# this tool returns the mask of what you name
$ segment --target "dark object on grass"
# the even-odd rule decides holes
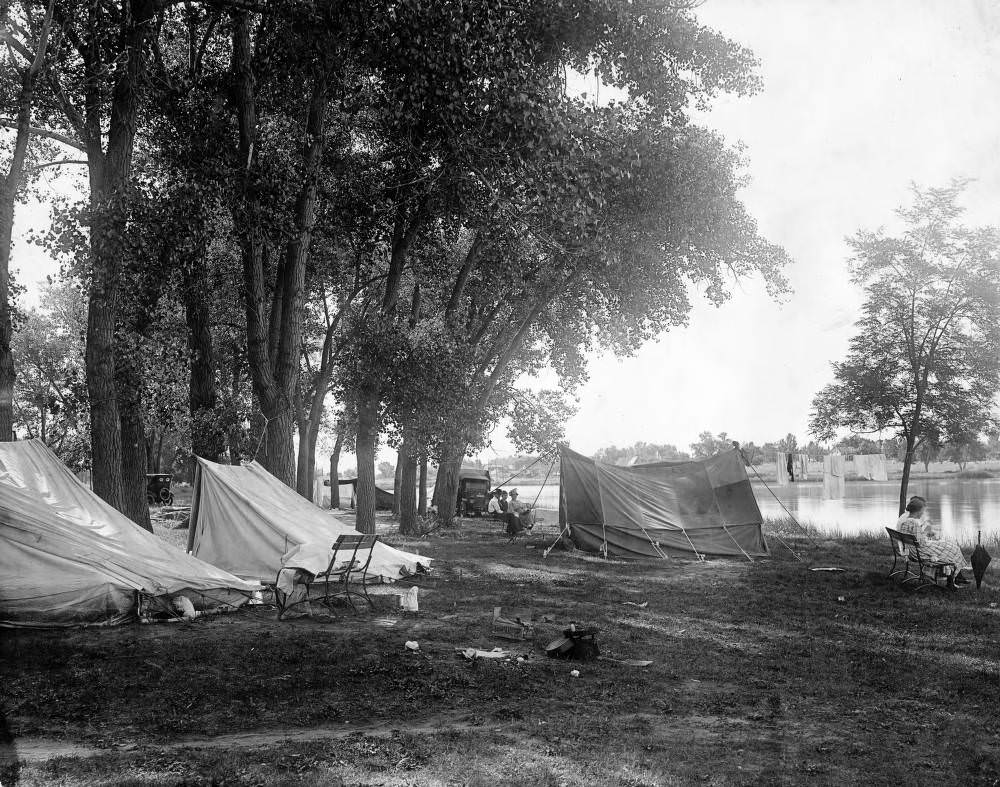
[[[981,588],[981,583],[986,570],[992,558],[987,551],[981,544],[981,531],[979,531],[977,539],[977,545],[971,557],[970,562],[973,568],[973,571],[976,582],[977,589]]]
[[[600,653],[595,637],[597,633],[597,628],[577,628],[575,624],[571,623],[570,627],[565,630],[562,637],[550,643],[546,649],[546,653],[549,657],[584,661],[589,661],[597,659]]]
[[[514,610],[503,616],[501,607],[494,607],[492,626],[492,634],[497,637],[513,640],[522,640],[531,639],[534,635],[534,626],[532,620],[532,610]]]
[[[173,505],[174,496],[171,491],[172,474],[159,474],[147,474],[147,489],[146,494],[148,505]]]

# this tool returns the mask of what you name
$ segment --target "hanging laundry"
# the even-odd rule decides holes
[[[787,454],[784,452],[777,452],[776,459],[776,481],[778,486],[788,486],[790,483],[787,465]]]
[[[797,480],[804,481],[808,479],[808,461],[809,459],[807,454],[798,454],[796,457],[796,468],[797,466],[796,476]]]
[[[885,454],[876,454],[874,455],[869,455],[869,468],[871,472],[870,477],[873,481],[888,481],[886,459]]]
[[[888,480],[887,476],[886,459],[884,454],[874,454],[870,455],[854,455],[854,472],[859,478],[863,478],[874,481],[884,481]]]
[[[832,454],[824,457],[823,499],[840,499],[844,497],[845,489],[845,457],[839,454]]]

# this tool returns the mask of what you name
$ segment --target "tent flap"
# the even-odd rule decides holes
[[[288,487],[255,462],[242,466],[218,464],[199,458],[196,490],[197,522],[193,524],[190,543],[192,554],[239,576],[273,583],[282,564],[281,557],[302,544],[325,543],[331,546],[339,535],[359,532]],[[431,560],[378,542],[368,572],[389,579],[396,579],[416,572],[418,562],[427,567]]]
[[[702,461],[666,462],[621,467],[604,464],[564,448],[561,455],[560,486],[560,526],[567,527],[578,548],[621,557],[661,557],[672,554],[754,557],[769,554],[761,529],[762,517],[743,463],[735,449]]]

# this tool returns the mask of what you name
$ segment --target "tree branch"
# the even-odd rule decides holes
[[[33,126],[29,128],[31,135],[48,138],[79,150],[83,152],[87,152],[87,148],[83,143],[68,136],[60,132]],[[0,127],[16,129],[17,125],[15,121],[4,118],[0,118]]]
[[[27,168],[27,172],[34,172],[49,167],[65,165],[86,165],[90,162],[86,160],[73,160],[68,159],[64,160],[60,160],[32,166]]]

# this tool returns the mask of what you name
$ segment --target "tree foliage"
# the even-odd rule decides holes
[[[846,360],[833,364],[835,381],[820,391],[814,399],[809,429],[820,439],[831,439],[841,429],[856,433],[895,433],[906,443],[900,495],[900,512],[905,504],[909,470],[917,448],[923,440],[931,438],[944,443],[968,440],[995,424],[994,399],[1000,382],[1000,232],[993,227],[969,228],[960,223],[963,210],[958,203],[966,183],[956,182],[944,188],[912,189],[913,204],[897,211],[905,229],[898,235],[863,230],[850,240],[853,253],[850,263],[853,280],[866,293],[863,308]]]

